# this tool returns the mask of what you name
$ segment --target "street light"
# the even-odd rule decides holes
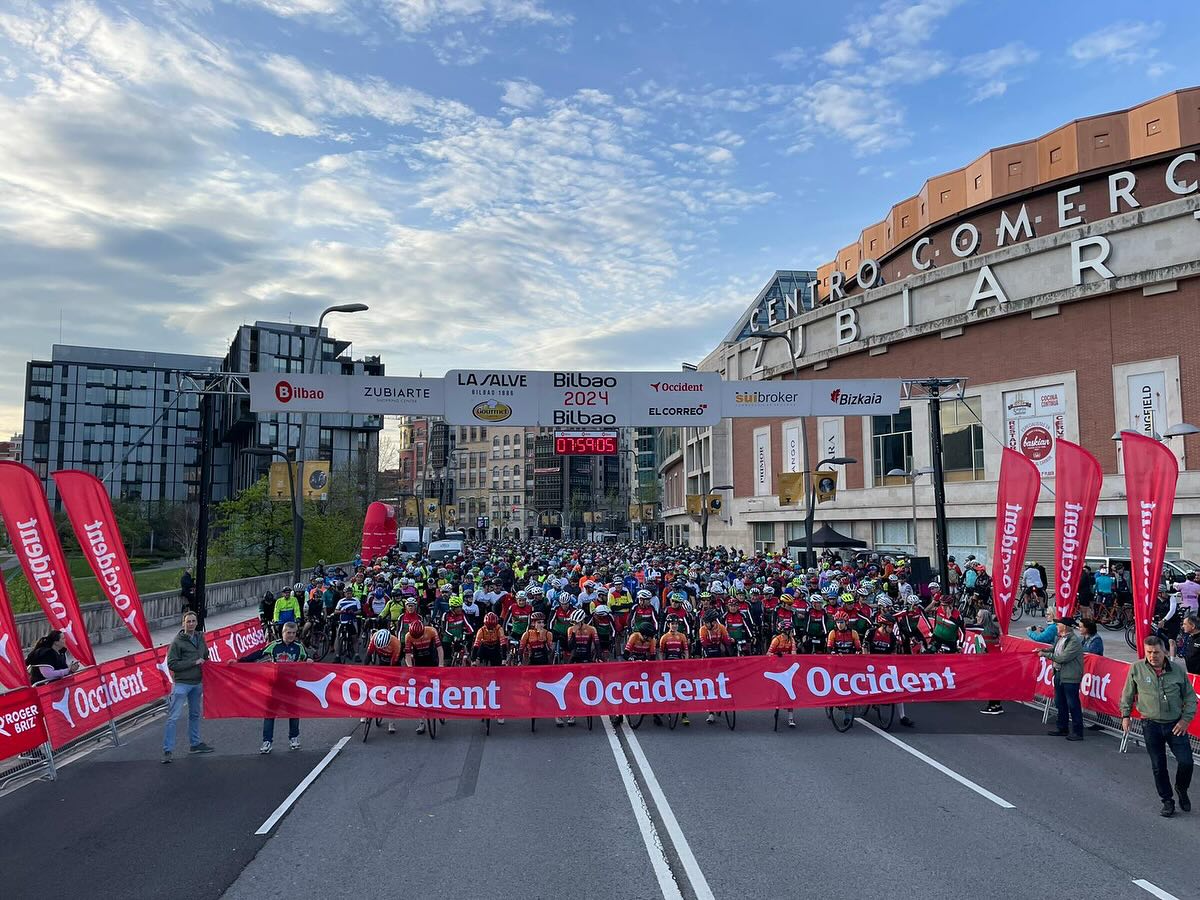
[[[915,485],[917,477],[924,474],[933,474],[934,470],[932,467],[923,467],[910,471],[899,468],[893,468],[886,473],[888,477],[904,477],[909,479],[912,491],[913,552],[914,557],[918,554],[917,526],[916,517],[916,498]]]
[[[707,550],[708,546],[707,539],[707,535],[709,515],[709,506],[706,494],[702,508],[701,521],[702,543],[702,550]],[[733,485],[710,486],[709,493],[718,491],[733,490]]]
[[[812,543],[816,501],[812,478],[810,474],[806,488],[806,551],[807,555],[806,566],[815,566],[815,560]],[[849,457],[831,457],[820,460],[814,468],[814,474],[820,471],[822,466],[827,464],[834,465],[847,465],[857,463],[858,459]]]
[[[300,422],[299,445],[296,451],[297,469],[293,491],[295,505],[302,506],[302,497],[298,492],[303,490],[304,482],[304,456],[306,448],[307,413],[300,413]],[[327,307],[319,316],[317,328],[317,343],[319,348],[324,318],[330,313],[355,313],[369,310],[368,305],[361,303],[348,303]],[[297,560],[302,544],[303,518],[297,517],[298,530],[296,534]],[[303,361],[303,374],[310,374],[309,359],[306,351]],[[314,365],[317,354],[314,352]]]
[[[296,481],[293,473],[292,462],[283,451],[271,448],[247,448],[242,451],[243,454],[261,458],[272,458],[277,456],[282,459],[287,467],[293,515],[293,583],[301,583],[301,558],[303,519],[301,514]]]
[[[782,332],[765,331],[758,334],[763,340],[778,339],[784,340],[788,347],[788,353],[791,364],[793,380],[799,381],[800,377],[795,344],[790,333],[786,331]],[[808,527],[808,535],[806,541],[806,553],[807,565],[815,565],[815,558],[813,552],[811,526],[813,515],[813,501],[810,490],[806,489],[805,493],[806,505],[806,523]],[[800,416],[800,427],[802,466],[807,476],[809,456],[807,425],[807,416]]]

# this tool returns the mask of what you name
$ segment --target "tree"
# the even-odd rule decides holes
[[[270,500],[267,480],[265,476],[236,496],[216,504],[213,517],[213,530],[217,535],[211,543],[217,554],[231,561],[238,577],[267,574],[286,570],[291,567],[293,546],[292,509],[290,502]]]
[[[134,550],[145,545],[150,532],[150,523],[142,505],[139,501],[122,499],[113,503],[113,512],[127,553],[134,556]]]
[[[195,565],[195,557],[198,533],[199,515],[199,503],[189,501],[170,505],[165,511],[161,527],[171,545],[182,553],[185,565],[191,567]]]
[[[302,561],[307,567],[322,559],[330,563],[350,560],[361,546],[363,521],[366,507],[361,501],[360,487],[355,477],[342,473],[335,473],[331,478],[326,501],[305,501],[303,514],[305,519]]]

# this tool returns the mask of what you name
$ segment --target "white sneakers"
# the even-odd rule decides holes
[[[387,726],[387,734],[396,734],[396,729],[393,723],[389,722]]]
[[[715,723],[716,719],[714,714],[709,713],[706,718],[706,724],[711,725]]]
[[[416,734],[420,735],[424,734],[426,729],[425,722],[423,721],[416,727]]]
[[[289,749],[293,751],[301,749],[300,740],[297,736],[297,738],[291,738],[289,741]]]
[[[272,741],[264,741],[260,748],[260,754],[268,754],[271,752],[273,744]]]
[[[273,741],[264,741],[260,747],[260,754],[266,755],[272,751],[273,745]],[[294,751],[300,749],[301,747],[299,738],[291,738],[289,741],[289,748]]]

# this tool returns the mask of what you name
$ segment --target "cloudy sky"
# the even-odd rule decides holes
[[[1200,4],[959,0],[721,2],[514,0],[152,0],[129,2],[1,0],[0,25],[0,437],[20,428],[24,363],[62,342],[223,355],[237,324],[258,319],[309,322],[330,302],[364,301],[372,311],[333,323],[359,354],[382,354],[391,374],[437,374],[458,365],[672,368],[709,350],[777,268],[815,268],[929,176],[962,164],[992,146],[1036,136],[1072,118],[1118,108],[1200,80],[1195,48]]]

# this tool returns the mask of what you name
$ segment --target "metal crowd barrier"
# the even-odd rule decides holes
[[[1129,732],[1123,732],[1121,725],[1121,719],[1107,714],[1088,710],[1085,707],[1082,711],[1084,721],[1098,727],[1099,731],[1111,735],[1119,740],[1118,752],[1124,753],[1128,752],[1128,746],[1131,741],[1144,747],[1145,743],[1142,728],[1142,720],[1134,716]],[[1034,701],[1025,705],[1042,710],[1042,720],[1044,724],[1049,723],[1052,711],[1057,716],[1057,710],[1053,696],[1043,696],[1041,702]],[[1189,735],[1190,743],[1194,754],[1200,755],[1200,739],[1195,735]]]

